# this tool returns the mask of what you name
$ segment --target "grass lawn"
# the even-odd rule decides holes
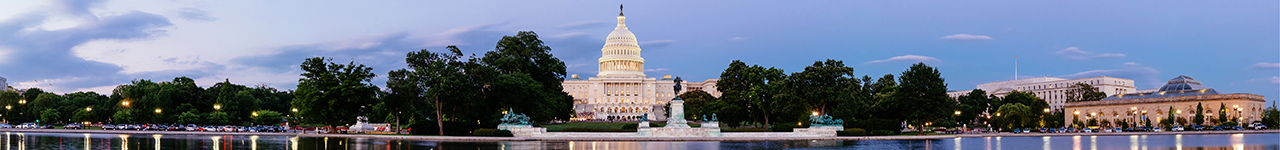
[[[542,127],[546,128],[548,132],[558,132],[564,129],[569,128],[584,128],[605,129],[622,129],[622,127],[626,125],[630,125],[634,126],[638,123],[608,123],[586,122],[573,122],[569,123],[546,125],[542,125]]]

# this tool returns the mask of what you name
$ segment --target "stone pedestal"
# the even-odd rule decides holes
[[[521,125],[505,124],[501,124],[497,126],[497,129],[502,130],[504,130],[513,131],[510,129],[515,128],[532,128],[532,126],[530,125]]]
[[[663,128],[691,128],[688,126],[683,113],[683,101],[680,97],[675,97],[670,103],[671,107],[670,116],[667,121],[667,125]]]

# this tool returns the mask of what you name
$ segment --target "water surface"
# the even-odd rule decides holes
[[[706,149],[710,150],[723,149],[868,149],[884,150],[905,149],[949,149],[994,150],[1055,149],[1073,150],[1120,149],[1280,149],[1280,133],[1251,134],[1165,135],[1093,136],[996,137],[977,137],[925,140],[847,140],[751,141],[530,141],[473,141],[467,142],[451,141],[401,140],[366,138],[342,138],[279,136],[245,136],[130,134],[31,133],[7,132],[0,139],[4,150],[47,149],[71,150],[88,149],[150,150],[155,149],[242,150],[341,150],[460,149],[618,149]]]

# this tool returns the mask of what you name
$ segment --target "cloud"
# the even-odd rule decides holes
[[[885,63],[886,62],[940,62],[940,60],[933,57],[926,56],[912,55],[904,55],[902,56],[897,56],[882,60],[877,60],[864,63],[865,64]]]
[[[1141,64],[1134,62],[1128,62],[1120,65],[1119,68],[1111,69],[1091,70],[1067,75],[1056,76],[1062,78],[1080,78],[1106,76],[1124,78],[1136,80],[1134,81],[1140,84],[1145,83],[1153,88],[1164,84],[1165,82],[1158,79],[1157,75],[1161,72],[1151,67],[1141,65]],[[1145,87],[1138,87],[1139,89],[1143,89]]]
[[[587,20],[589,21],[584,21],[569,23],[559,25],[558,27],[562,29],[571,30],[575,30],[592,28],[599,27],[605,27],[608,22],[599,20]]]
[[[941,39],[955,41],[968,41],[987,40],[994,40],[991,37],[983,35],[979,35],[961,34],[953,34],[955,35],[950,35],[939,38]]]
[[[656,68],[654,69],[645,69],[645,72],[658,72],[670,70],[666,68]]]
[[[126,83],[135,76],[144,76],[158,73],[124,74],[120,72],[124,67],[118,65],[85,59],[76,55],[73,48],[88,42],[110,40],[118,41],[139,40],[146,40],[156,37],[164,36],[167,32],[166,28],[173,26],[169,19],[159,15],[138,11],[129,11],[116,15],[105,15],[98,18],[86,10],[96,5],[97,1],[51,1],[55,4],[54,8],[62,14],[80,17],[90,17],[94,19],[83,19],[71,27],[51,30],[38,28],[42,24],[54,20],[49,18],[58,17],[40,9],[20,14],[5,20],[0,20],[0,40],[0,47],[7,49],[5,62],[0,62],[0,70],[22,70],[21,73],[3,74],[8,78],[15,81],[40,80],[51,80],[46,84],[18,84],[44,88],[56,92],[66,92],[78,89],[68,87],[94,87]]]
[[[1128,56],[1124,54],[1112,53],[1107,53],[1099,54],[1095,55],[1091,52],[1081,50],[1077,47],[1069,47],[1062,50],[1055,52],[1055,54],[1068,58],[1068,59],[1083,60],[1106,59],[1121,58]]]
[[[1274,63],[1260,62],[1255,64],[1254,64],[1249,67],[1250,69],[1263,70],[1269,70],[1280,69],[1280,63]]]
[[[1272,84],[1275,84],[1280,85],[1280,76],[1274,76],[1270,78],[1266,78],[1252,79],[1246,82],[1250,83],[1254,83],[1260,81],[1268,81]]]
[[[68,16],[79,17],[83,18],[98,19],[89,9],[99,7],[107,0],[51,0],[50,3],[52,8],[55,12],[63,14]]]
[[[638,44],[643,48],[661,48],[666,47],[673,43],[675,41],[673,40],[654,40],[652,41],[639,42]]]
[[[743,37],[742,37],[733,37],[728,40],[735,41],[747,40],[747,38]]]
[[[570,32],[572,33],[567,33],[555,35],[554,35],[549,38],[556,39],[566,39],[579,37],[586,36],[587,34],[583,32]]]
[[[210,16],[208,12],[204,10],[195,8],[184,8],[177,10],[178,16],[184,19],[194,21],[215,21],[218,19],[217,18]]]

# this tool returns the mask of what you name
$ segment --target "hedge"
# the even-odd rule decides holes
[[[560,131],[563,132],[637,132],[637,129],[633,128],[627,129],[605,129],[585,128],[567,128]]]
[[[838,131],[837,134],[839,136],[863,136],[867,135],[867,131],[863,129],[857,128],[852,128],[850,129],[846,129],[842,131]]]
[[[478,136],[490,136],[507,137],[511,137],[513,136],[511,132],[512,131],[505,130],[491,129],[483,128],[481,129],[477,129],[473,131],[473,135]]]
[[[722,132],[771,132],[773,131],[769,129],[759,128],[734,128],[730,129],[724,129],[720,131]]]

